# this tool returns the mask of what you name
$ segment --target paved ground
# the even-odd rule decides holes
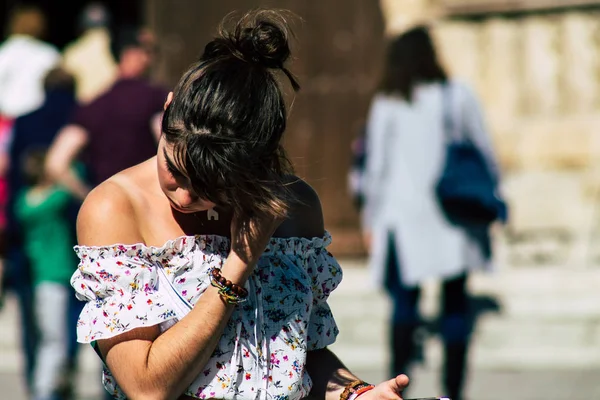
[[[476,332],[471,359],[471,373],[468,388],[468,400],[494,400],[507,399],[530,400],[585,400],[600,399],[600,293],[600,270],[592,269],[569,270],[548,267],[543,269],[535,268],[505,269],[492,276],[474,276],[470,283],[477,312]],[[365,379],[376,382],[386,378],[387,352],[386,319],[390,308],[386,297],[370,286],[367,274],[360,261],[344,261],[345,277],[341,287],[332,294],[330,303],[342,332],[332,348],[352,370]],[[0,316],[0,399],[26,400],[18,370],[22,360],[16,348],[17,322],[14,303],[11,298]],[[438,375],[441,347],[434,335],[427,342],[425,350],[425,364],[411,373],[412,383],[408,397],[431,396],[439,394]],[[84,346],[82,356],[82,369],[78,382],[79,400],[97,400],[100,394],[98,363],[92,351]],[[435,315],[437,287],[433,284],[425,286],[423,302],[424,315],[429,316]]]
[[[468,390],[468,399],[473,400],[587,400],[600,399],[600,370],[581,371],[577,370],[563,371],[558,370],[548,371],[520,371],[476,370],[472,372]],[[419,369],[412,374],[412,382],[410,390],[406,394],[407,398],[426,397],[439,394],[437,382],[437,372],[430,369]],[[7,400],[27,400],[21,385],[19,374],[15,373],[0,373],[0,399]],[[88,371],[81,374],[79,381],[79,400],[101,400],[100,389],[98,385],[98,374]],[[363,378],[374,382],[382,379],[382,372],[370,370],[365,371],[355,370]]]

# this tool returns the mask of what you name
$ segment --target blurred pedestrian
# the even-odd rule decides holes
[[[4,248],[6,221],[6,204],[8,197],[6,174],[9,163],[8,148],[11,141],[14,120],[38,108],[44,101],[43,79],[46,73],[60,61],[60,55],[57,49],[42,40],[46,27],[45,16],[38,7],[23,4],[12,9],[8,20],[9,36],[0,46],[0,243],[0,248]],[[36,342],[36,332],[33,315],[32,290],[29,270],[20,263],[13,264],[11,260],[4,266],[4,251],[0,255],[0,272],[4,269],[4,286],[16,294],[19,305],[23,348],[25,357],[25,379],[30,385],[33,368]]]
[[[25,177],[21,168],[22,158],[26,152],[32,148],[48,148],[58,133],[72,118],[77,106],[75,95],[75,82],[74,77],[62,68],[58,67],[50,70],[45,76],[43,81],[44,93],[44,102],[39,108],[15,119],[13,130],[15,134],[10,144],[9,149],[10,162],[7,176],[11,192],[19,192],[25,183]]]
[[[43,79],[48,71],[59,63],[60,55],[57,49],[42,40],[46,29],[46,22],[44,14],[36,6],[19,6],[12,11],[9,22],[10,35],[0,46],[0,113],[5,118],[12,119],[32,111],[40,106],[44,100]]]
[[[90,103],[82,106],[77,110],[70,124],[62,129],[49,151],[47,167],[50,173],[80,198],[84,198],[89,191],[89,185],[80,178],[72,174],[70,168],[74,160],[82,154],[85,158],[86,168],[93,185],[98,184],[114,174],[147,159],[156,153],[157,143],[160,132],[160,118],[167,93],[167,89],[151,84],[146,77],[156,52],[156,41],[149,31],[135,27],[123,27],[115,31],[111,40],[111,48],[115,57],[118,61],[118,79],[110,89]]]
[[[117,78],[117,64],[110,51],[110,29],[111,17],[109,12],[103,4],[98,2],[94,2],[87,5],[82,11],[79,18],[78,25],[81,35],[66,47],[63,53],[63,65],[75,78],[77,86],[77,98],[80,103],[87,104],[101,94],[108,90]]]
[[[71,276],[76,268],[77,260],[72,250],[74,241],[72,224],[66,216],[71,199],[71,194],[48,177],[44,169],[45,150],[30,150],[25,156],[23,162],[24,175],[27,179],[27,187],[17,195],[15,203],[15,216],[22,228],[24,249],[31,266],[34,285],[34,294],[35,312],[40,338],[33,379],[33,399],[38,400],[53,400],[60,399],[59,394],[63,386],[63,380],[66,375],[68,349],[67,318],[69,298],[72,294],[69,283]]]
[[[354,206],[359,212],[363,209],[365,198],[364,200],[365,184],[366,154],[366,126],[361,126],[357,136],[352,140],[351,147],[351,163],[347,178],[348,189]]]
[[[453,120],[482,154],[491,173],[498,179],[498,171],[477,99],[466,85],[449,78],[437,58],[432,40],[427,27],[416,27],[395,38],[389,46],[383,77],[379,90],[372,103],[367,123],[365,202],[362,213],[365,241],[370,250],[370,265],[376,279],[388,292],[393,302],[391,338],[391,374],[406,373],[415,351],[415,332],[420,322],[419,301],[421,284],[430,279],[439,279],[442,283],[440,329],[444,347],[443,386],[447,395],[454,400],[462,400],[470,332],[468,313],[467,277],[469,271],[487,266],[490,256],[487,232],[475,239],[464,229],[450,223],[441,209],[436,194],[436,186],[444,168],[449,135],[446,131],[445,114]]]
[[[10,268],[9,280],[17,274],[22,277],[30,268],[30,264],[23,247],[23,233],[22,226],[15,218],[14,207],[16,194],[21,192],[26,185],[26,178],[23,173],[22,164],[23,157],[32,149],[49,147],[59,130],[66,125],[71,118],[76,106],[75,91],[75,83],[73,77],[60,68],[54,68],[49,71],[44,79],[45,100],[41,107],[29,113],[15,119],[13,130],[14,134],[9,149],[9,166],[7,176],[9,191],[9,197],[7,211],[8,264]],[[65,217],[74,232],[75,226],[75,221],[80,202],[72,198]],[[76,356],[77,345],[76,340],[71,333],[69,344],[69,365],[75,364],[72,359]],[[28,294],[28,290],[24,288],[16,292],[20,298],[20,303],[32,304],[32,295]],[[27,339],[23,341],[36,342],[35,329],[30,328],[22,332]],[[79,302],[70,295],[72,314],[77,315],[80,311]],[[34,356],[34,352],[26,357],[28,370],[33,368]],[[74,328],[77,319],[71,318],[71,323],[66,319],[65,324],[70,325],[69,334]],[[35,320],[31,314],[32,321],[23,326],[36,326]]]

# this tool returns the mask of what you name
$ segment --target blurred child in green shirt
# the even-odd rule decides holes
[[[25,253],[31,264],[34,285],[35,311],[41,338],[39,351],[33,379],[34,399],[44,400],[52,398],[60,388],[65,371],[67,358],[68,335],[66,324],[69,300],[72,294],[69,282],[78,262],[72,247],[74,242],[73,231],[66,216],[67,209],[72,199],[69,192],[49,179],[44,170],[46,150],[34,150],[26,154],[23,161],[24,174],[28,181],[28,187],[16,196],[15,214],[23,232]]]

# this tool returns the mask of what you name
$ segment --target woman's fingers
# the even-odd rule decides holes
[[[368,400],[402,400],[402,392],[405,390],[409,383],[409,378],[405,375],[399,375],[392,379],[383,382],[378,385],[372,390],[365,393],[361,395],[361,399]]]
[[[409,383],[409,378],[403,374],[383,383],[387,386],[385,392],[386,396],[383,396],[387,399],[392,400],[397,400],[402,399],[402,392],[405,390]]]
[[[245,262],[250,263],[257,261],[264,251],[267,244],[274,232],[281,223],[281,219],[270,216],[266,216],[250,218],[246,218],[238,216],[234,216],[231,228],[232,248]]]
[[[398,393],[401,393],[408,386],[410,381],[407,375],[401,374],[392,380],[395,386],[394,390]]]

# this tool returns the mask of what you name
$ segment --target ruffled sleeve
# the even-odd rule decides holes
[[[87,302],[80,316],[77,326],[77,338],[80,343],[89,343],[99,339],[107,339],[139,327],[147,327],[163,323],[176,318],[175,312],[169,303],[157,290],[159,263],[153,261],[152,251],[142,245],[117,245],[110,247],[90,247],[76,246],[75,250],[80,260],[78,269],[71,278],[71,284],[75,290],[77,298]]]
[[[337,261],[333,256],[326,248],[331,242],[331,237],[328,232],[322,241],[313,242],[314,246],[305,253],[306,258],[305,260],[306,270],[311,279],[313,296],[313,300],[308,329],[307,346],[309,351],[323,348],[334,343],[339,332],[339,330],[327,301],[330,294],[338,286],[342,279],[342,271],[340,266]]]

